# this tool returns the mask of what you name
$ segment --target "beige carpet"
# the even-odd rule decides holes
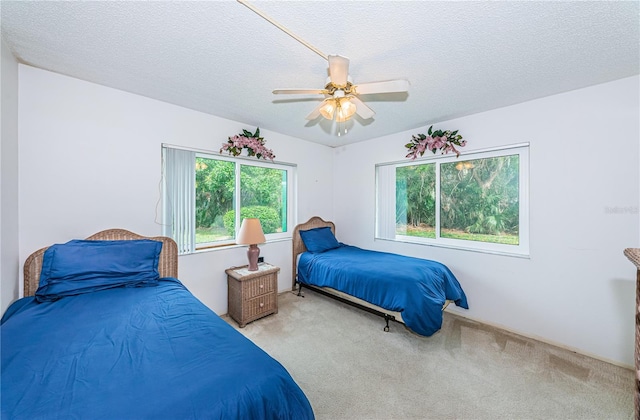
[[[633,419],[633,372],[628,370],[446,313],[442,330],[431,337],[423,337],[413,334],[400,324],[392,323],[390,333],[383,332],[383,319],[306,290],[304,299],[288,292],[279,296],[279,313],[254,322],[241,329],[230,319],[223,317],[245,335],[284,365],[309,398],[317,419]]]

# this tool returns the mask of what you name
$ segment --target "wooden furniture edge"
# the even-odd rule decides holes
[[[636,329],[635,332],[635,347],[634,351],[635,371],[635,381],[634,406],[635,418],[640,419],[640,268],[637,268],[636,273],[636,305],[635,324]]]
[[[640,248],[626,248],[623,253],[636,267],[636,293],[635,316],[635,343],[634,354],[635,376],[634,409],[636,419],[640,419]]]

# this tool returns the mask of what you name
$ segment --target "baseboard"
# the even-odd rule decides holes
[[[446,309],[445,311],[453,315],[462,317],[478,323],[486,325],[514,334],[541,342],[547,344],[591,358],[620,367],[635,371],[635,366],[627,364],[605,358],[567,345],[550,340],[546,338],[531,334],[526,334],[520,331],[515,330],[500,324],[490,322],[470,316],[464,313],[454,310]]]

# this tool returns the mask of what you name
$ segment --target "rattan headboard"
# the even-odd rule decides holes
[[[302,230],[307,230],[320,227],[330,227],[335,236],[335,224],[332,222],[324,221],[321,217],[314,216],[304,223],[297,225],[294,229],[293,233],[292,256],[292,290],[296,290],[297,262],[297,256],[302,253],[307,251],[307,250],[301,238],[299,231]]]
[[[149,239],[163,242],[162,248],[158,265],[160,277],[178,277],[178,261],[177,244],[170,238],[162,236],[154,237],[145,237],[123,229],[109,229],[92,235],[85,239],[92,240],[126,240]],[[38,287],[44,253],[48,247],[45,247],[31,254],[26,260],[24,264],[24,296],[34,296]]]

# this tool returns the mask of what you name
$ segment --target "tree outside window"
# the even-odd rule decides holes
[[[469,153],[467,158],[433,157],[422,162],[382,164],[377,166],[377,186],[376,233],[377,238],[465,248],[482,249],[509,253],[528,254],[528,191],[527,178],[528,146],[514,146],[503,150]],[[393,223],[394,229],[386,228]]]
[[[206,244],[235,239],[236,215],[236,199],[240,199],[240,221],[244,218],[259,218],[265,234],[280,233],[287,232],[287,199],[288,171],[284,169],[266,167],[204,157],[196,157],[196,206],[196,244]],[[237,186],[236,170],[240,172],[240,180]]]
[[[440,188],[440,237],[515,245],[519,244],[519,186],[518,155],[498,157],[440,164],[441,177]]]

